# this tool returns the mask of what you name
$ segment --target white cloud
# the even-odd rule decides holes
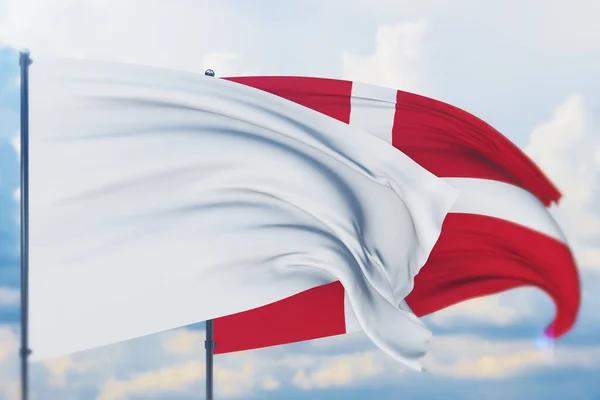
[[[374,53],[365,55],[357,54],[350,52],[345,52],[342,57],[342,74],[344,79],[353,80],[424,94],[429,91],[431,84],[427,79],[427,63],[423,48],[423,42],[428,29],[428,23],[424,20],[381,26],[377,29]]]
[[[185,329],[179,329],[163,334],[162,344],[163,348],[168,352],[175,355],[182,355],[189,354],[194,349],[199,348],[199,344],[204,342],[204,332]]]
[[[88,363],[76,362],[72,356],[65,356],[45,361],[39,365],[45,368],[48,372],[47,376],[48,382],[51,386],[66,387],[68,383],[69,373],[73,373],[82,374],[86,372],[90,369],[91,365],[88,361]]]
[[[215,393],[217,397],[238,398],[243,398],[253,391],[257,382],[257,372],[253,362],[246,362],[244,363],[239,363],[243,366],[240,368],[231,366],[227,367],[216,365],[214,369],[214,375]]]
[[[252,26],[234,7],[206,0],[184,1],[171,4],[166,8],[161,0],[147,0],[142,6],[136,2],[124,2],[116,0],[102,0],[82,2],[77,0],[57,0],[50,3],[43,0],[3,0],[0,4],[0,45],[7,45],[18,49],[27,47],[31,50],[33,59],[45,55],[91,58],[136,63],[200,72],[206,59],[223,61],[212,69],[236,71],[235,67],[226,63],[236,61],[222,56],[228,52],[219,52],[215,55],[207,55],[216,49],[231,48],[239,32],[250,31]]]
[[[205,337],[203,332],[180,329],[86,352],[34,365],[32,371],[36,377],[32,389],[37,398],[46,398],[50,392],[53,398],[79,398],[82,393],[96,393],[95,400],[121,400],[138,396],[147,397],[178,395],[193,397],[203,390],[205,369],[202,343],[188,338]],[[290,385],[302,390],[309,390],[344,387],[358,387],[374,382],[390,384],[401,379],[412,380],[416,373],[406,370],[374,346],[364,334],[355,335],[352,347],[337,347],[341,343],[348,343],[341,337],[318,340],[329,350],[327,354],[309,343],[222,355],[215,358],[215,394],[217,398],[245,398],[265,392],[276,392]],[[600,347],[540,346],[533,341],[515,340],[489,340],[467,335],[434,336],[430,353],[423,362],[427,371],[434,375],[451,377],[457,379],[500,379],[546,368],[594,368],[600,361]],[[0,327],[0,397],[13,399],[6,394],[15,390],[18,378],[17,363],[18,338],[14,330]],[[182,342],[194,342],[187,353],[180,352]],[[179,343],[174,347],[164,346],[165,343]]]
[[[294,385],[304,390],[308,390],[318,388],[320,389],[341,386],[354,385],[367,378],[375,377],[383,372],[383,367],[381,362],[375,357],[374,352],[366,352],[362,354],[350,355],[340,355],[328,357],[315,357],[319,362],[313,367],[312,371],[306,372],[304,368],[298,369],[294,375],[292,381]]]
[[[432,350],[427,365],[428,370],[433,373],[456,378],[471,379],[495,379],[515,376],[523,372],[543,368],[569,367],[592,368],[600,361],[600,346],[589,347],[545,346],[540,346],[539,342],[518,340],[508,341],[498,341],[482,339],[476,336],[461,335],[459,336],[434,337]]]
[[[562,227],[575,251],[578,261],[582,267],[594,267],[600,271],[600,261],[598,255],[600,248],[600,166],[597,161],[597,155],[600,151],[600,128],[586,108],[584,98],[581,94],[571,94],[555,109],[551,118],[534,129],[530,135],[529,142],[525,150],[538,164],[564,194],[559,207],[552,210]]]
[[[484,31],[496,33],[501,41],[507,39],[540,53],[566,57],[596,51],[598,43],[594,40],[600,35],[600,26],[595,22],[600,11],[600,4],[595,0],[578,0],[575,4],[558,0],[534,0],[525,2],[518,0],[486,1],[485,6],[478,0],[428,1],[366,0],[353,0],[358,6],[357,12],[365,18],[387,19],[401,15],[407,19],[426,14],[436,21],[444,21],[450,29],[470,33],[475,22],[481,24]],[[491,46],[496,52],[499,46]],[[460,29],[456,24],[461,24]],[[506,28],[510,23],[510,29]],[[473,48],[467,45],[467,49]],[[518,9],[518,13],[513,12]]]
[[[130,380],[111,380],[106,383],[96,400],[124,400],[129,398],[133,395],[159,394],[164,392],[173,393],[183,391],[189,386],[201,379],[204,373],[204,364],[197,361],[191,361],[183,364],[164,367],[156,371],[151,371],[135,375]]]
[[[18,344],[16,334],[8,327],[4,325],[0,325],[0,364],[5,363],[8,358],[16,354],[16,348]]]
[[[96,400],[116,400],[127,399],[135,395],[149,396],[163,394],[181,394],[195,391],[198,384],[204,382],[205,372],[205,364],[200,361],[192,360],[134,374],[128,379],[110,379],[103,386]],[[225,367],[217,363],[214,367],[214,381],[215,395],[219,398],[243,398],[254,390],[257,378],[254,366],[250,363],[245,363],[240,367]],[[279,382],[271,376],[266,376],[261,383],[261,388],[270,391],[279,388]]]
[[[148,367],[144,365],[136,365],[128,378],[115,379],[114,367],[119,364],[114,364],[108,376],[104,374],[104,383],[98,400],[113,400],[126,399],[136,395],[151,396],[161,394],[165,395],[179,393],[198,393],[204,383],[205,367],[203,361],[205,332],[183,328],[108,347],[122,354],[129,348],[128,343],[139,342],[138,351],[144,351],[146,357],[150,356],[160,366]],[[230,355],[216,357],[214,372],[215,395],[219,398],[241,398],[257,390],[273,391],[277,389],[280,383],[274,376],[261,374],[260,365],[255,364],[253,354],[239,354],[234,363]],[[93,350],[84,355],[88,363],[88,371],[96,368],[93,358],[100,358],[100,352]],[[135,358],[137,354],[127,351],[127,357]],[[141,341],[146,342],[142,347]]]
[[[501,379],[543,369],[572,368],[593,369],[600,363],[600,346],[568,346],[553,342],[541,337],[529,340],[517,339],[487,339],[472,335],[434,335],[431,348],[423,363],[426,371],[434,375],[451,377],[457,379]],[[295,385],[306,389],[358,385],[370,381],[392,382],[401,379],[412,379],[414,372],[403,369],[377,349],[371,349],[358,354],[349,354],[345,353],[333,355],[315,354],[305,355],[297,354],[287,356],[285,363],[287,367],[296,371],[292,381]],[[360,347],[362,342],[367,347],[373,347],[363,333],[354,338],[354,344],[345,349]],[[340,337],[315,341],[321,343],[323,348],[336,348],[335,342],[345,342]]]
[[[585,248],[580,250],[577,255],[578,260],[581,265],[589,267],[595,270],[600,271],[600,246],[595,248]]]
[[[280,382],[274,378],[270,375],[266,375],[263,380],[261,384],[261,387],[265,390],[271,391],[274,390],[278,389],[280,386]]]
[[[479,379],[483,380],[508,378],[543,369],[570,368],[594,369],[600,361],[600,346],[576,347],[553,343],[541,338],[526,340],[500,340],[486,339],[473,335],[438,335],[433,337],[430,351],[423,361],[424,366],[427,372],[434,375],[468,380]],[[296,371],[291,379],[295,386],[306,389],[359,386],[367,382],[394,382],[400,379],[412,379],[415,373],[404,369],[376,348],[359,353],[328,355],[318,353],[308,355],[296,354],[287,356],[286,364],[289,368]],[[321,342],[338,341],[338,338],[323,339]],[[367,336],[361,335],[363,342],[368,342]]]
[[[429,318],[434,323],[441,326],[455,326],[462,323],[465,320],[482,322],[499,326],[506,326],[522,320],[527,317],[535,314],[530,296],[524,295],[522,291],[518,290],[509,293],[494,295],[472,299],[458,304],[437,312]]]
[[[20,140],[20,134],[18,131],[17,134],[11,138],[11,144],[14,149],[19,156],[20,154],[21,143]]]
[[[0,324],[0,398],[10,400],[17,400],[20,393],[19,388],[17,365],[17,357],[18,339],[15,331],[8,326]]]
[[[19,305],[20,299],[20,291],[17,289],[5,287],[0,287],[0,308],[5,307],[13,307]]]
[[[217,2],[209,0],[184,0],[172,3],[166,8],[162,0],[145,0],[141,6],[138,2],[114,0],[98,0],[82,2],[78,0],[57,0],[50,2],[43,0],[1,0],[0,5],[0,44],[18,49],[27,47],[31,50],[33,59],[48,55],[66,57],[89,58],[156,66],[203,73],[205,69],[212,68],[218,76],[237,75],[247,75],[261,66],[270,73],[289,68],[300,71],[306,66],[316,65],[327,70],[327,65],[313,62],[314,55],[309,55],[303,64],[281,65],[282,52],[298,55],[306,37],[305,25],[290,20],[283,31],[269,15],[262,12],[249,17],[248,13],[257,10],[243,2]]]
[[[428,27],[425,20],[382,26],[377,30],[375,52],[371,55],[355,54],[354,49],[363,37],[371,39],[376,25],[362,23],[360,29],[351,28],[344,21],[344,17],[361,19],[349,8],[342,10],[329,4],[293,5],[286,7],[287,20],[275,20],[263,12],[254,14],[249,18],[248,12],[256,11],[246,4],[237,2],[216,2],[208,0],[186,0],[174,3],[166,9],[161,0],[146,0],[142,7],[138,3],[110,0],[81,2],[77,0],[56,0],[50,3],[44,0],[2,0],[0,16],[0,46],[7,45],[17,49],[26,47],[32,50],[32,59],[46,55],[91,58],[140,64],[200,72],[211,67],[218,76],[262,74],[304,74],[374,80],[409,90],[420,90],[429,85],[424,79],[425,59],[420,46]],[[294,18],[308,7],[321,18],[317,21],[304,21]],[[343,57],[343,71],[339,70],[340,55],[346,50]],[[344,33],[338,38],[330,34],[337,30]],[[305,28],[309,22],[311,26],[310,32]]]

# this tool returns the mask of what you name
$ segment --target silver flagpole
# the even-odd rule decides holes
[[[205,343],[206,355],[206,400],[213,400],[213,351],[216,344],[213,339],[213,320],[207,320],[206,323],[206,339]]]
[[[213,400],[213,362],[214,348],[216,347],[216,343],[213,336],[213,320],[207,320],[206,323],[206,338],[205,342],[206,356],[206,400]],[[216,75],[212,69],[207,69],[204,74],[208,76],[214,77]]]
[[[29,188],[28,181],[29,177],[28,164],[29,109],[29,67],[32,62],[30,58],[30,54],[28,50],[21,50],[19,57],[21,85],[20,96],[20,127],[21,133],[20,164],[21,180],[20,184],[21,202],[20,212],[21,252],[20,262],[21,266],[21,345],[20,349],[21,367],[21,396],[22,400],[28,400],[28,356],[32,353],[28,346],[28,299],[29,295],[28,291],[29,271],[28,255],[29,239],[29,197]]]

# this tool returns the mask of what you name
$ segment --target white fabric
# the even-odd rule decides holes
[[[392,89],[358,82],[353,82],[351,96],[351,108],[349,124],[363,130],[384,140],[389,143],[392,143],[392,133],[396,108],[396,101],[397,91]]]
[[[361,328],[378,346],[401,362],[419,370],[417,359],[425,354],[430,333],[424,325],[397,305],[413,288],[413,279],[426,260],[439,235],[443,219],[457,197],[457,192],[384,141],[306,108],[249,87],[201,75],[142,67],[78,60],[39,59],[31,65],[30,88],[30,341],[33,361],[63,355],[259,307],[322,284],[341,280]]]
[[[541,202],[533,194],[515,185],[493,180],[469,178],[443,178],[443,180],[459,191],[460,195],[450,212],[455,213],[474,214],[488,216],[506,220],[546,235],[566,244],[566,238],[556,221]]]
[[[483,215],[507,220],[549,236],[565,244],[566,238],[555,220],[542,203],[531,193],[514,185],[494,180],[462,178],[442,178],[449,184],[460,192],[460,196],[449,213],[459,213]],[[352,82],[350,124],[391,144],[393,135],[393,127],[395,116],[397,90],[358,82]]]

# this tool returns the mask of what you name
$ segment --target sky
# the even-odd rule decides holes
[[[201,72],[210,67],[220,76],[243,75],[305,75],[350,79],[419,93],[456,105],[486,120],[528,153],[565,194],[560,206],[553,210],[575,253],[582,279],[583,300],[579,319],[573,331],[553,344],[542,339],[542,330],[553,317],[554,307],[547,296],[531,287],[470,301],[423,318],[434,334],[431,351],[423,361],[426,373],[407,371],[384,355],[361,333],[215,357],[215,387],[217,399],[441,399],[600,399],[600,313],[596,312],[600,297],[600,40],[600,3],[596,0],[427,0],[309,0],[295,1],[111,0],[0,0],[0,399],[18,399],[19,241],[18,201],[19,197],[18,152],[19,107],[18,48],[29,47],[34,58],[45,54],[125,62]],[[31,387],[36,399],[91,399],[95,400],[154,399],[186,400],[204,398],[204,332],[201,324],[83,352],[32,366]]]

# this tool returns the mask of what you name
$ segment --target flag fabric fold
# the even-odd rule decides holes
[[[200,75],[143,67],[81,60],[39,59],[30,68],[30,299],[30,345],[34,362],[261,307],[320,286],[339,282],[356,321],[376,345],[401,362],[418,369],[418,358],[425,354],[431,332],[402,304],[440,234],[442,223],[457,198],[457,191],[381,139],[310,109],[254,88]]]
[[[560,200],[560,192],[526,155],[493,127],[471,114],[448,104],[411,93],[350,81],[307,77],[259,76],[224,78],[229,80],[263,90],[304,106],[361,129],[389,143],[458,190],[460,195],[444,222],[441,235],[428,260],[415,280],[415,286],[402,305],[419,316],[427,315],[465,300],[523,286],[534,286],[548,293],[556,305],[556,316],[545,332],[551,337],[562,336],[573,326],[578,313],[580,301],[580,282],[575,262],[564,235],[545,207]],[[361,330],[341,284],[335,281],[273,304],[214,320],[216,353],[225,353],[325,337]],[[240,330],[245,332],[244,336],[235,335]]]

